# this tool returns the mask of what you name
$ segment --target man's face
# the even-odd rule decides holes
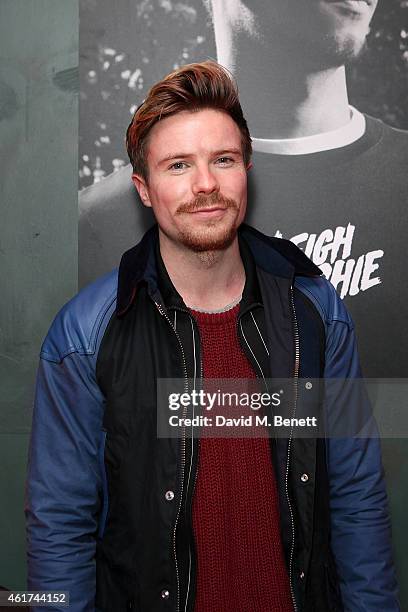
[[[253,14],[256,24],[257,34],[273,42],[273,37],[280,43],[284,38],[293,49],[306,53],[315,51],[323,55],[322,61],[329,59],[340,64],[355,58],[360,52],[364,45],[366,37],[369,31],[369,25],[377,5],[378,0],[268,0],[224,0],[226,8],[234,6],[235,12],[239,9],[239,5]],[[221,0],[212,0],[215,4]]]
[[[245,215],[247,195],[247,173],[242,154],[241,132],[235,123],[226,113],[215,110],[207,109],[196,112],[184,111],[157,122],[149,133],[147,158],[149,174],[148,182],[139,176],[132,175],[144,205],[151,206],[161,231],[171,241],[197,252],[223,249],[231,244]]]

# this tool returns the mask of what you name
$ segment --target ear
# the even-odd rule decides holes
[[[247,164],[246,169],[248,172],[253,166],[253,162],[251,161]]]
[[[146,180],[140,175],[133,173],[132,176],[132,181],[134,184],[144,205],[148,207],[152,207],[149,194]]]

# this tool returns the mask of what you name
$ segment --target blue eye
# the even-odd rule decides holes
[[[170,167],[171,170],[182,170],[186,167],[186,163],[181,161],[180,161],[173,163]]]

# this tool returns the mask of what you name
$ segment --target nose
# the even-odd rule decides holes
[[[192,188],[194,195],[204,194],[208,195],[215,191],[219,191],[219,184],[215,173],[207,164],[203,164],[202,166],[197,166],[194,174]]]

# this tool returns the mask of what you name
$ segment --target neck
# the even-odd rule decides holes
[[[241,295],[245,284],[245,273],[239,250],[238,240],[237,236],[232,244],[224,250],[214,251],[208,251],[197,253],[170,240],[159,230],[161,256],[173,285],[181,296],[187,306],[195,306],[205,310],[214,310],[221,309]]]
[[[308,55],[306,59],[275,40],[275,45],[270,41],[251,36],[246,31],[231,31],[227,46],[223,49],[216,48],[220,54],[219,61],[233,72],[239,87],[241,102],[244,112],[249,118],[248,124],[252,136],[260,138],[299,138],[337,129],[348,123],[350,117],[344,66],[334,67],[317,67]]]

